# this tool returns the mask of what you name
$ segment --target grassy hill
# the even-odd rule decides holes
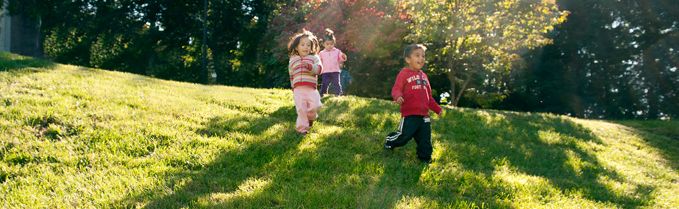
[[[426,165],[416,160],[414,143],[393,151],[382,150],[384,134],[395,129],[399,119],[398,107],[388,101],[348,96],[325,98],[319,121],[307,136],[298,136],[293,130],[295,114],[291,91],[283,89],[258,89],[200,85],[162,80],[131,74],[58,64],[4,53],[0,56],[0,206],[4,208],[127,208],[131,207],[164,208],[447,208],[679,208],[679,124],[675,121],[605,121],[577,119],[558,115],[454,108],[447,108],[443,116],[433,118],[434,163]]]

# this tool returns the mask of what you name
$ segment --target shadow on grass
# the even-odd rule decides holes
[[[461,165],[467,169],[483,173],[487,176],[491,176],[497,171],[499,167],[506,166],[526,174],[545,178],[562,193],[580,194],[585,198],[593,201],[610,203],[625,208],[632,208],[641,206],[652,201],[651,194],[655,188],[647,185],[638,185],[634,194],[628,195],[617,193],[607,186],[601,183],[600,179],[609,179],[619,182],[627,182],[614,170],[606,169],[592,152],[577,144],[584,143],[602,144],[601,140],[584,127],[569,120],[555,116],[520,113],[487,111],[460,111],[447,115],[448,120],[434,127],[434,129],[444,129],[443,134],[453,136],[454,140],[441,142],[460,154],[453,154],[451,161],[459,161]],[[466,127],[457,129],[458,133],[446,133],[445,128],[450,127]]]
[[[161,176],[167,183],[164,188],[175,188],[170,192],[149,191],[114,204],[131,207],[141,202],[147,202],[146,208],[269,208],[273,207],[296,208],[379,208],[410,207],[473,207],[512,208],[511,199],[524,197],[514,186],[494,177],[499,168],[505,166],[527,175],[541,177],[565,196],[572,192],[592,201],[609,203],[621,207],[638,207],[652,201],[650,195],[656,188],[639,184],[633,194],[624,195],[616,193],[597,179],[604,178],[625,182],[616,172],[604,168],[591,151],[583,149],[578,143],[603,143],[587,129],[566,119],[544,115],[454,109],[433,123],[435,152],[439,150],[432,165],[421,164],[416,159],[414,142],[394,151],[382,150],[384,134],[394,129],[399,119],[397,107],[389,102],[346,97],[339,99],[324,99],[325,105],[318,122],[308,136],[299,136],[294,131],[295,110],[293,106],[282,107],[271,114],[230,115],[212,118],[195,132],[201,135],[229,140],[245,135],[252,137],[241,141],[237,147],[226,149],[210,164],[197,171],[182,171]],[[581,163],[572,167],[574,158]]]
[[[634,134],[638,135],[646,142],[660,152],[664,159],[668,159],[668,163],[674,171],[679,171],[679,122],[675,121],[612,121],[615,123],[625,126]]]
[[[405,160],[398,154],[384,152],[379,146],[375,146],[375,140],[365,136],[370,134],[360,129],[352,128],[340,128],[330,121],[320,121],[309,134],[302,138],[290,137],[296,139],[294,143],[286,145],[286,149],[271,150],[267,151],[278,153],[266,164],[259,167],[262,172],[252,171],[242,171],[250,178],[242,179],[238,190],[226,192],[214,191],[204,195],[209,201],[196,200],[191,207],[220,208],[270,208],[274,207],[295,208],[326,208],[330,207],[343,208],[351,207],[366,208],[393,208],[404,196],[420,194],[416,192],[421,186],[417,183],[426,166],[414,160]],[[264,179],[265,186],[257,187],[255,192],[247,193],[245,188],[252,187],[252,179]],[[363,108],[355,108],[352,110],[372,112]],[[234,121],[223,121],[218,124],[227,124]],[[247,133],[264,133],[255,130]],[[293,123],[292,119],[288,119],[291,127]]]
[[[37,69],[26,69],[27,68],[52,68],[55,64],[51,61],[28,57],[12,54],[4,52],[0,52],[0,72],[7,71],[13,71],[25,69],[26,71],[33,72],[37,71]]]
[[[192,171],[188,169],[162,175],[166,183],[165,188],[174,188],[173,191],[162,194],[157,190],[150,190],[146,192],[113,204],[118,206],[133,207],[140,202],[149,201],[145,208],[177,208],[194,206],[199,199],[206,198],[210,201],[220,197],[210,197],[211,194],[224,194],[220,196],[231,196],[235,197],[242,183],[250,180],[262,178],[269,178],[269,163],[278,160],[284,153],[293,148],[300,142],[301,138],[296,135],[287,118],[283,117],[276,117],[266,118],[243,114],[224,118],[212,118],[206,123],[204,128],[197,130],[198,134],[211,137],[219,137],[225,140],[236,140],[238,145],[232,149],[226,149],[210,164],[199,170]],[[240,134],[248,134],[257,135],[246,140],[232,136],[233,130],[228,127],[236,124],[240,124],[247,128],[238,130]],[[273,115],[288,115],[294,112],[294,108],[281,107]],[[285,131],[274,135],[270,134],[261,134],[273,128]],[[276,205],[276,202],[270,202],[271,205]],[[265,137],[260,139],[255,137]]]
[[[402,158],[386,153],[376,145],[368,132],[354,128],[340,128],[328,120],[318,122],[309,135],[302,137],[293,130],[295,114],[293,106],[280,108],[271,114],[261,117],[252,114],[234,115],[212,118],[201,128],[195,132],[206,137],[218,137],[227,140],[237,135],[249,135],[260,139],[239,141],[241,146],[226,150],[210,164],[197,171],[183,171],[161,176],[167,184],[161,188],[177,188],[170,192],[161,192],[156,189],[131,197],[114,204],[118,206],[132,207],[146,201],[145,208],[266,208],[277,207],[296,208],[300,207],[317,208],[359,206],[363,208],[392,206],[405,194],[418,187],[418,179],[425,166],[414,161],[403,162]],[[349,108],[349,103],[335,103],[343,107]],[[376,110],[374,114],[383,114],[383,110]],[[354,111],[365,111],[363,107]]]

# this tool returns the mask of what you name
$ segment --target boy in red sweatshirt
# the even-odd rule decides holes
[[[428,111],[431,110],[439,115],[443,112],[441,108],[432,97],[431,89],[427,75],[422,71],[425,61],[425,53],[426,47],[420,44],[413,44],[406,46],[404,52],[404,56],[407,66],[400,71],[391,92],[392,97],[396,103],[400,104],[401,119],[398,131],[388,134],[383,148],[391,150],[396,147],[404,146],[409,142],[411,138],[414,138],[417,144],[417,155],[419,160],[426,163],[430,163],[432,154],[431,135],[431,122]]]

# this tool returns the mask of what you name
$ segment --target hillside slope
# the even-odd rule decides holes
[[[651,127],[679,127],[676,122],[653,122],[663,125],[654,125],[639,121],[613,122],[576,119],[558,115],[451,108],[447,108],[443,116],[433,118],[434,163],[427,166],[416,161],[414,143],[394,151],[384,151],[381,146],[386,133],[395,129],[399,119],[398,107],[387,101],[348,96],[323,99],[324,109],[309,135],[301,137],[293,131],[295,113],[290,90],[258,89],[200,85],[162,80],[131,74],[64,65],[3,53],[0,57],[0,199],[3,208],[102,208],[137,207],[160,208],[267,208],[272,207],[295,208],[557,208],[679,208],[679,139]]]

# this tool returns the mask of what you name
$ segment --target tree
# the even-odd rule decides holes
[[[544,111],[590,118],[642,119],[675,118],[679,116],[679,91],[679,73],[677,73],[679,40],[679,26],[676,21],[679,17],[679,6],[670,0],[664,0],[643,2],[635,1],[564,0],[557,2],[561,7],[571,12],[568,21],[558,26],[550,36],[555,44],[528,53],[525,57],[529,61],[525,69],[520,69],[513,74],[510,84],[511,92],[507,101],[503,103],[503,108],[519,110]]]
[[[422,42],[430,46],[428,53],[431,58],[429,68],[434,71],[445,72],[450,82],[450,92],[452,96],[452,104],[457,106],[462,96],[470,85],[493,88],[503,94],[502,89],[506,86],[502,82],[501,76],[505,76],[515,64],[519,64],[520,55],[528,50],[548,44],[551,40],[545,36],[556,25],[564,21],[568,13],[564,11],[560,11],[553,2],[532,0],[424,0],[422,1],[407,1],[408,12],[412,21],[410,28],[412,33],[408,39],[417,42]]]

